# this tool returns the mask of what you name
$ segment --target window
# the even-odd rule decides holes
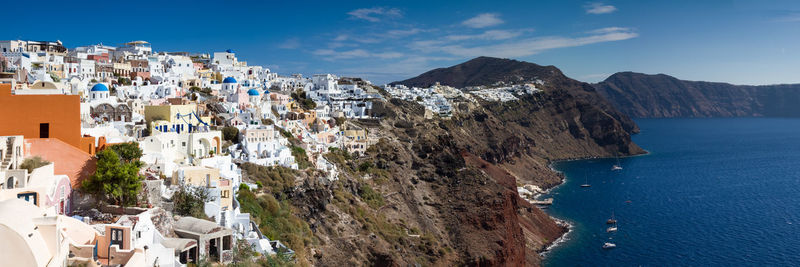
[[[13,176],[7,179],[6,186],[7,189],[11,189],[15,188],[15,184],[16,180]]]
[[[20,199],[33,203],[33,204],[38,206],[38,198],[37,193],[33,192],[28,192],[26,193],[21,193],[17,194],[17,198]]]
[[[49,123],[40,123],[40,128],[39,126],[40,131],[39,138],[49,138]]]

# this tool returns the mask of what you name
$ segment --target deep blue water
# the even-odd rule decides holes
[[[566,241],[547,254],[544,261],[545,266],[665,266],[686,265],[775,266],[800,265],[800,157],[800,119],[656,119],[636,120],[642,131],[632,139],[647,151],[649,155],[621,159],[624,170],[616,172],[610,170],[615,159],[586,160],[555,163],[554,167],[567,175],[566,182],[550,192],[556,202],[546,211],[553,216],[571,222],[575,226]],[[613,210],[618,220],[619,231],[615,234],[606,234],[606,222]],[[600,247],[610,239],[619,247],[606,251]],[[592,187],[580,188],[586,174]]]

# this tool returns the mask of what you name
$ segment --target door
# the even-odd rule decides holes
[[[40,131],[39,138],[49,138],[49,123],[40,123]]]
[[[111,237],[109,246],[116,245],[118,245],[119,250],[120,249],[125,249],[123,246],[123,229],[118,229],[112,228],[110,229],[111,233]]]

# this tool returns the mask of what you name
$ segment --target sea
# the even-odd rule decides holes
[[[544,266],[800,266],[800,119],[762,118],[709,119],[644,119],[636,120],[642,132],[632,137],[635,142],[650,153],[644,155],[618,159],[623,170],[611,171],[617,159],[595,159],[555,162],[553,168],[565,174],[566,181],[541,198],[554,197],[554,204],[545,210],[548,214],[572,224],[570,232],[544,256]],[[606,221],[613,215],[617,222],[618,231],[609,233]],[[602,249],[605,242],[615,243],[617,248]],[[585,183],[591,184],[588,188],[580,187]]]

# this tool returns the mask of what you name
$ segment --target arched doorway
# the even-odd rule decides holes
[[[200,158],[205,157],[212,148],[211,147],[211,142],[209,142],[209,140],[205,138],[201,138],[200,141],[201,148],[199,149],[197,157]]]
[[[213,149],[215,153],[215,154],[219,154],[221,151],[221,142],[219,137],[214,137],[213,140],[214,140],[213,147],[214,145]]]

